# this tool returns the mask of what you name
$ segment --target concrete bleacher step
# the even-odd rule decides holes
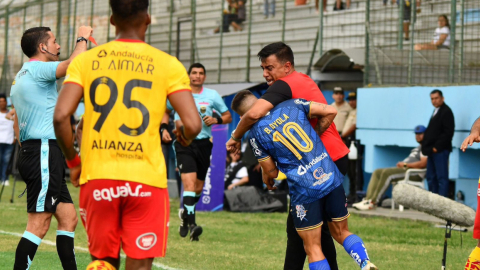
[[[327,7],[328,12],[324,13],[323,36],[323,50],[334,48],[361,48],[365,46],[365,16],[366,0],[352,2],[352,9],[338,12],[331,11],[332,3]],[[306,68],[309,61],[318,28],[319,16],[315,11],[313,3],[303,6],[294,6],[293,2],[287,1],[285,40],[294,49],[297,67],[302,67]],[[219,1],[211,0],[198,0],[196,4],[196,46],[200,60],[209,65],[209,80],[215,81],[217,76],[211,76],[218,66],[220,37],[212,34],[212,30],[219,25],[221,18]],[[252,27],[250,64],[258,67],[258,61],[254,55],[265,45],[281,39],[283,8],[282,2],[277,1],[276,18],[264,19],[262,1],[254,1],[252,8]],[[245,80],[244,76],[246,67],[248,30],[247,21],[242,32],[224,33],[223,38],[222,69],[222,78],[229,82]],[[396,5],[383,6],[380,1],[372,2],[370,12],[372,40],[377,48],[396,49],[397,45],[399,23],[398,16],[399,11]],[[423,11],[417,15],[415,35],[420,39],[430,39],[436,27],[435,21],[439,15],[445,13],[449,14],[450,4],[449,0],[431,1],[425,0],[421,7]],[[169,37],[168,33],[169,25],[168,1],[162,8],[164,12],[160,14],[156,25],[152,25],[152,44],[161,48],[167,48]],[[180,37],[180,59],[185,65],[190,59],[192,23],[183,23]],[[176,30],[176,22],[179,17],[190,16],[190,2],[175,0],[175,17],[172,29]],[[473,48],[475,41],[475,31],[472,27],[465,31],[465,48]],[[171,46],[176,51],[176,32],[172,37]],[[256,78],[262,80],[261,73],[257,78],[251,73],[251,79]],[[408,43],[404,43],[404,49],[409,48]],[[470,42],[467,37],[473,38]]]

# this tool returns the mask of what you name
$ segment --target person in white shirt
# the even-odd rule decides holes
[[[10,160],[11,155],[14,148],[14,141],[15,143],[13,126],[14,122],[6,117],[8,113],[6,96],[4,94],[0,94],[0,180],[2,184],[8,186],[9,184],[6,174],[7,167]]]
[[[438,18],[438,23],[439,27],[435,29],[434,38],[430,43],[418,44],[416,44],[414,48],[416,50],[435,50],[439,49],[444,48],[448,49],[450,46],[450,26],[449,21],[446,15],[440,15]]]
[[[248,172],[246,167],[241,160],[242,158],[241,154],[228,153],[232,162],[227,166],[225,174],[225,189],[230,190],[239,186],[246,185],[249,181]]]

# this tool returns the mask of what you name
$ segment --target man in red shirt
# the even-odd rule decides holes
[[[269,87],[265,94],[243,115],[235,131],[232,133],[231,138],[226,145],[229,152],[240,152],[241,144],[241,139],[245,134],[260,118],[264,116],[278,104],[286,100],[300,98],[324,104],[327,104],[326,100],[316,83],[309,76],[295,71],[293,52],[289,46],[281,42],[266,45],[257,55],[260,59],[264,77]],[[335,126],[335,124],[323,119],[311,119],[311,124],[317,132],[324,143],[327,151],[338,168],[341,173],[345,176],[348,166],[348,160],[347,155],[349,151],[343,142]],[[287,216],[287,247],[284,268],[290,270],[303,269],[306,254],[303,247],[303,242],[296,231],[293,222],[291,215]],[[322,230],[321,243],[323,252],[332,270],[338,269],[336,258],[336,253],[334,244],[327,226],[322,226]]]

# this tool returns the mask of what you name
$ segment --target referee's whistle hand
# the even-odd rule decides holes
[[[212,126],[210,125],[216,124],[218,123],[217,119],[210,116],[206,116],[202,119],[207,126]]]

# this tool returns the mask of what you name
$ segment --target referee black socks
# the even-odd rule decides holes
[[[31,233],[27,231],[25,231],[17,247],[15,257],[14,270],[22,270],[29,269],[31,265],[35,255],[38,247],[42,240],[42,239]]]
[[[201,195],[201,193],[197,194],[195,194],[195,205],[199,202]]]
[[[186,214],[188,224],[190,225],[195,224],[195,200],[196,195],[195,192],[191,191],[184,191],[183,194],[184,216]]]
[[[63,269],[68,270],[77,270],[76,260],[75,256],[74,247],[74,232],[72,232],[57,230],[57,234],[56,241],[57,252],[62,263]]]

